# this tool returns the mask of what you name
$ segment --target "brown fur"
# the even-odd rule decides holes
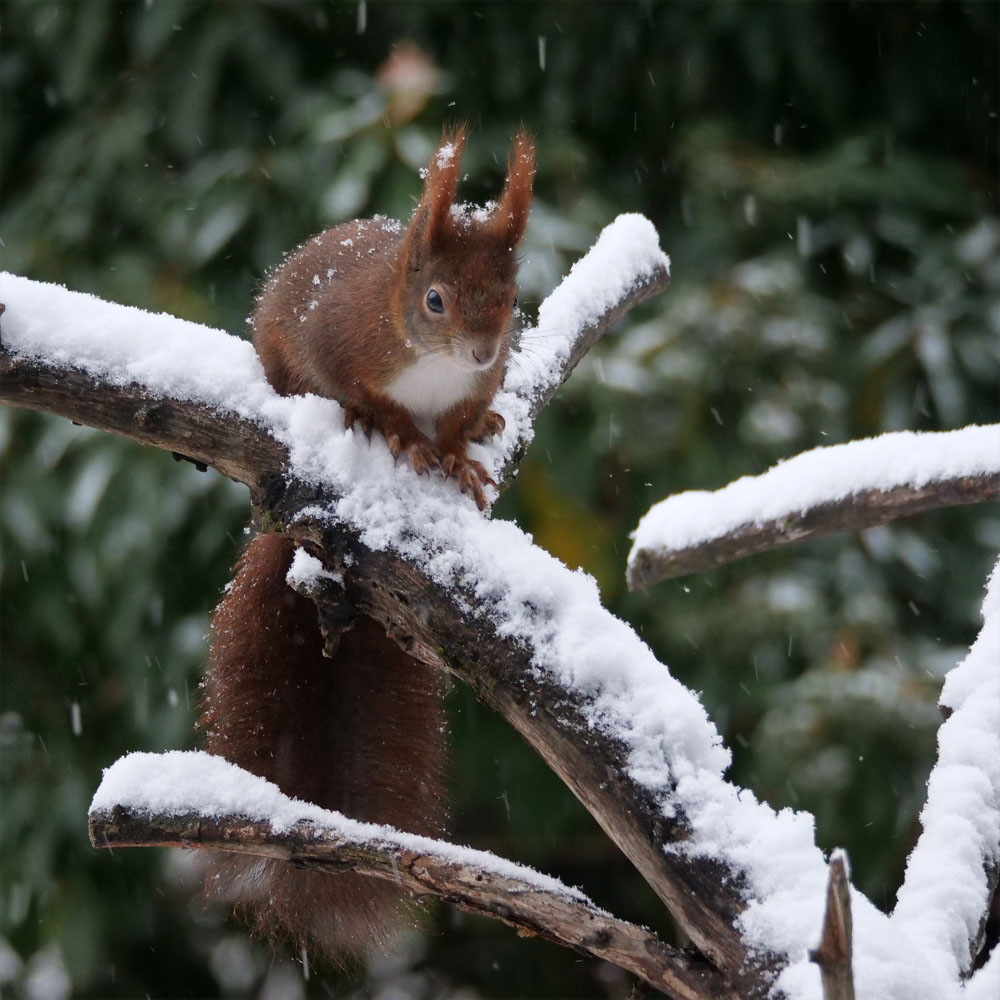
[[[500,432],[504,420],[488,407],[501,381],[509,347],[516,290],[516,249],[526,225],[534,168],[534,146],[525,133],[516,135],[506,183],[494,211],[484,218],[451,214],[465,136],[459,129],[441,142],[454,146],[450,158],[439,151],[431,160],[420,201],[407,228],[387,220],[358,220],[337,226],[306,242],[275,274],[261,294],[253,320],[254,342],[271,384],[282,394],[312,392],[339,400],[351,422],[380,431],[395,454],[404,453],[419,473],[438,465],[483,507],[486,469],[466,456],[466,443]],[[235,579],[213,615],[202,722],[205,749],[276,783],[284,793],[368,821],[429,835],[442,834],[446,812],[442,778],[445,741],[441,675],[404,655],[373,620],[361,618],[343,637],[334,658],[323,657],[315,604],[292,591],[284,580],[294,550],[291,542],[275,534],[253,538],[237,566]],[[355,874],[332,875],[295,869],[284,863],[232,854],[214,861],[205,886],[210,896],[235,904],[253,927],[275,942],[283,940],[336,961],[389,946],[405,914],[403,896],[393,885]],[[419,360],[443,353],[465,357],[474,351],[480,368],[468,377],[469,393],[435,415],[433,440],[416,425],[414,414],[386,394],[394,379]],[[439,291],[444,307],[440,314],[427,306],[429,288]]]
[[[435,152],[427,171],[422,197],[407,229],[391,220],[357,220],[336,226],[306,242],[274,275],[260,297],[253,321],[255,344],[272,384],[282,393],[312,392],[337,399],[346,409],[348,424],[358,419],[367,431],[380,430],[395,453],[405,452],[419,473],[440,465],[485,507],[482,485],[490,479],[481,465],[466,458],[466,443],[487,435],[498,423],[488,407],[501,382],[513,331],[512,311],[516,298],[517,247],[526,226],[534,171],[534,145],[524,132],[515,137],[507,180],[495,209],[483,221],[470,216],[456,219],[451,212],[466,134],[460,129],[445,137],[441,148],[454,147],[450,160]],[[471,393],[437,418],[433,440],[418,428],[411,413],[385,393],[392,380],[423,356],[463,348],[497,355],[491,366],[477,373]],[[433,316],[424,307],[429,287],[439,287],[450,305],[446,316]]]
[[[446,811],[443,783],[444,723],[441,675],[404,654],[371,619],[361,619],[343,637],[335,658],[324,658],[315,605],[288,588],[284,579],[294,548],[283,536],[267,534],[254,537],[237,566],[236,576],[211,620],[212,651],[204,688],[205,749],[277,784],[284,793],[363,821],[389,824],[424,835],[441,835]],[[330,875],[294,869],[283,862],[220,854],[205,883],[211,896],[236,904],[254,928],[273,940],[289,939],[295,946],[331,957],[388,947],[403,914],[401,893],[390,884],[355,874]]]

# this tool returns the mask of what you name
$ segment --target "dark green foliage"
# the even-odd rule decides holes
[[[500,505],[550,550],[596,575],[610,606],[637,626],[674,673],[699,691],[735,753],[733,777],[771,802],[814,811],[820,845],[848,847],[860,886],[890,907],[912,842],[934,746],[940,680],[975,636],[982,586],[1000,541],[1000,518],[988,508],[952,511],[788,550],[629,596],[622,585],[628,533],[652,501],[685,488],[714,488],[806,448],[896,429],[942,429],[999,420],[1000,224],[997,214],[997,4],[414,3],[58,2],[6,0],[0,40],[0,258],[4,269],[240,332],[263,272],[316,229],[359,214],[408,215],[420,185],[416,174],[448,118],[472,124],[464,196],[478,201],[495,193],[512,130],[523,121],[538,135],[540,172],[521,276],[528,311],[619,211],[642,211],[654,221],[674,262],[674,286],[606,339],[544,415],[515,490]],[[192,727],[207,615],[228,575],[247,512],[244,491],[158,453],[32,414],[0,412],[0,775],[0,993],[35,997],[234,996],[318,996],[356,988],[426,997],[460,987],[478,996],[624,996],[622,977],[495,925],[438,908],[409,956],[351,979],[314,971],[308,983],[200,907],[186,855],[93,851],[86,840],[86,809],[102,768],[127,751],[194,746]],[[504,725],[455,692],[455,836],[565,877],[614,911],[672,933],[656,901],[582,809]],[[380,70],[394,46],[409,74],[405,93],[389,88]]]

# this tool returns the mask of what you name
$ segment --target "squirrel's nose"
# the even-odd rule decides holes
[[[471,349],[471,354],[476,364],[485,367],[492,363],[496,356],[497,350],[495,346],[491,345],[473,345]]]

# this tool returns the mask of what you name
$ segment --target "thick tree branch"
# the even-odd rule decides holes
[[[810,952],[810,960],[820,966],[824,1000],[855,1000],[852,964],[852,925],[850,888],[845,859],[841,852],[835,852],[830,861],[826,908],[820,946]]]
[[[655,890],[695,945],[735,982],[741,982],[746,998],[764,995],[778,959],[760,956],[752,963],[734,922],[745,907],[740,873],[712,860],[664,850],[666,846],[689,841],[693,832],[681,807],[668,819],[654,793],[633,778],[627,765],[628,747],[614,737],[594,728],[588,720],[586,697],[557,685],[545,674],[533,669],[532,649],[497,633],[488,610],[474,594],[434,586],[410,563],[389,552],[369,550],[344,524],[330,526],[310,518],[294,520],[294,513],[309,504],[291,484],[285,496],[271,495],[267,504],[294,537],[336,573],[344,574],[349,603],[381,623],[409,655],[454,674],[468,684],[482,701],[506,718],[564,781]],[[334,619],[329,631],[335,633],[342,622],[342,592],[338,586],[327,600],[315,593],[322,622],[328,611]]]
[[[259,425],[231,414],[225,415],[196,402],[154,396],[142,385],[113,386],[80,369],[47,365],[31,358],[13,356],[3,349],[0,328],[0,403],[56,414],[83,425],[125,436],[138,442],[166,449],[200,464],[211,466],[230,478],[250,486],[255,493],[265,488],[268,476],[278,475],[287,462],[287,450]]]
[[[892,520],[940,508],[1000,500],[1000,471],[977,475],[938,479],[918,487],[903,485],[887,490],[865,490],[837,500],[823,503],[761,523],[747,522],[730,531],[678,548],[637,548],[631,557],[627,577],[630,589],[644,588],[663,580],[706,570],[791,544],[838,532],[863,530]]]
[[[339,831],[302,822],[283,832],[275,832],[267,821],[251,821],[238,816],[207,817],[190,814],[147,814],[120,806],[90,814],[90,838],[95,847],[160,846],[232,851],[285,860],[297,866],[331,873],[351,871],[399,883],[416,897],[435,895],[462,909],[502,920],[523,934],[537,935],[586,955],[613,963],[640,978],[643,982],[680,1000],[738,1000],[738,994],[703,959],[666,946],[652,933],[604,913],[588,901],[542,887],[536,882],[499,872],[380,837],[377,841],[346,837]]]

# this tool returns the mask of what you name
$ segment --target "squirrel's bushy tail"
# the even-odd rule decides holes
[[[284,579],[293,554],[293,543],[278,534],[255,536],[240,559],[234,579],[213,616],[202,720],[206,750],[275,783],[284,793],[363,821],[389,824],[406,831],[435,836],[442,834],[446,812],[443,776],[445,733],[442,675],[405,655],[373,620],[362,618],[344,635],[334,658],[324,657],[315,605],[289,588]],[[339,962],[391,945],[407,912],[403,893],[389,882],[352,873],[334,874],[297,869],[275,860],[220,853],[206,875],[208,897],[231,902],[258,933]]]

